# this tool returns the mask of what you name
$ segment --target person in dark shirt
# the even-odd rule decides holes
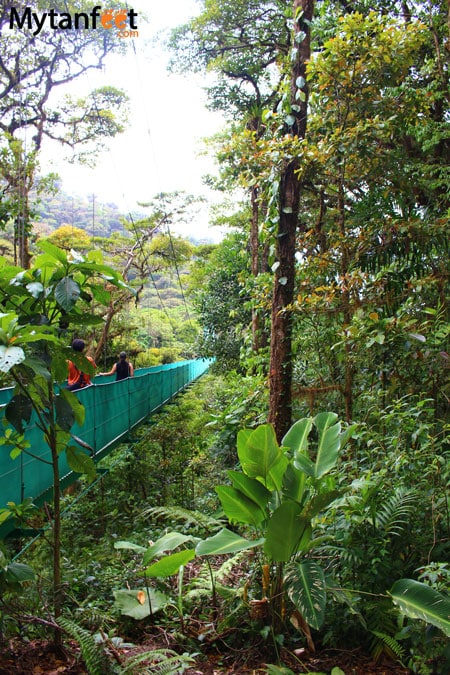
[[[127,356],[126,352],[121,352],[119,355],[119,361],[115,363],[109,372],[103,372],[98,374],[101,376],[107,376],[116,373],[116,381],[122,380],[134,376],[134,369],[132,364],[127,360]]]

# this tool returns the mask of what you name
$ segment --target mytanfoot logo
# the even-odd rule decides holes
[[[118,37],[125,38],[133,38],[138,36],[137,18],[138,14],[132,9],[115,10],[111,9],[104,9],[100,6],[96,6],[89,12],[59,12],[53,9],[40,13],[33,11],[30,7],[20,10],[13,7],[10,10],[9,25],[10,29],[30,30],[34,36],[38,35],[44,27],[54,30],[95,30],[100,27],[109,30],[118,30]]]

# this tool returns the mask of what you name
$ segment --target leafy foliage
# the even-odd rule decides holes
[[[82,655],[90,675],[106,675],[113,672],[106,654],[102,647],[89,632],[69,619],[61,616],[58,620],[59,625],[73,638],[77,641],[81,648]]]
[[[440,628],[447,636],[450,636],[450,601],[448,597],[425,584],[409,579],[401,579],[395,583],[390,592],[395,603],[399,606],[401,611],[412,618],[419,618]]]

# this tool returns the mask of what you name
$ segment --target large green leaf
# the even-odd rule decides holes
[[[450,599],[424,583],[409,579],[402,579],[393,584],[390,594],[394,602],[399,608],[402,613],[411,618],[420,619],[439,628],[448,636],[450,636]]]
[[[92,284],[89,288],[95,300],[100,303],[106,306],[111,300],[111,293],[105,289],[103,285],[101,286],[97,284]]]
[[[50,333],[47,325],[44,330],[40,330],[35,328],[33,324],[29,324],[23,331],[20,336],[20,344],[32,343],[37,342],[43,341],[50,342],[54,344],[60,344],[60,339],[56,336]],[[32,358],[27,357],[26,361],[30,364],[32,362]],[[45,376],[48,377],[48,374]]]
[[[114,606],[123,614],[138,620],[146,618],[162,609],[170,602],[170,598],[162,593],[153,589],[149,589],[149,595],[146,589],[137,589],[133,590],[123,589],[114,591],[115,602]]]
[[[50,242],[50,241],[43,239],[39,239],[36,243],[37,247],[39,248],[47,254],[46,256],[39,256],[35,262],[36,266],[40,266],[44,264],[47,260],[54,264],[55,260],[65,265],[68,264],[66,252]]]
[[[282,440],[282,447],[288,447],[294,454],[294,456],[299,453],[306,454],[308,446],[308,437],[312,427],[313,422],[312,418],[304,418],[294,423]]]
[[[315,464],[315,478],[320,478],[331,470],[335,466],[337,459],[340,446],[340,438],[341,426],[340,422],[336,422],[338,416],[334,413],[320,413],[314,418],[314,422],[319,432],[319,439],[316,459]]]
[[[30,422],[32,413],[32,405],[31,401],[28,397],[21,394],[17,394],[11,398],[5,409],[5,416],[8,421],[19,433],[24,434],[24,428],[23,421],[27,424]]]
[[[85,415],[85,409],[83,405],[80,401],[78,397],[71,391],[67,389],[62,388],[59,393],[60,397],[64,399],[71,408],[74,416],[75,422],[80,426],[84,425]],[[67,364],[66,367],[67,370]]]
[[[290,463],[287,468],[283,480],[283,494],[288,498],[298,502],[300,505],[303,501],[304,495],[305,494],[306,478],[305,472],[301,471],[292,464]]]
[[[70,277],[64,277],[56,286],[54,292],[55,298],[58,304],[68,313],[75,305],[80,296],[81,291],[79,285]]]
[[[142,561],[144,565],[154,558],[166,552],[171,551],[188,542],[195,542],[199,539],[173,531],[168,533],[167,533],[161,537],[148,548],[145,551]]]
[[[315,629],[319,629],[323,622],[325,613],[326,597],[324,572],[320,566],[313,561],[306,561],[299,563],[296,562],[290,565],[287,571],[284,582],[289,596],[292,602],[309,625]]]
[[[50,372],[47,364],[42,360],[36,357],[31,356],[27,356],[27,358],[23,361],[23,365],[29,368],[36,373],[45,379],[50,380]],[[66,369],[67,371],[67,364]]]
[[[146,549],[145,547],[135,544],[135,543],[122,540],[114,542],[114,547],[115,549],[124,550],[131,550],[140,553],[145,553]]]
[[[269,500],[271,495],[270,491],[259,481],[253,478],[251,478],[240,472],[231,470],[226,472],[231,481],[234,488],[240,491],[247,497],[255,502],[262,509],[266,509]]]
[[[86,475],[90,481],[95,480],[96,474],[96,469],[94,460],[83,451],[73,446],[68,446],[66,449],[67,462],[72,471]]]
[[[33,569],[27,565],[22,563],[12,562],[7,565],[5,577],[9,581],[17,582],[21,583],[25,581],[33,580],[35,576]]]
[[[75,351],[70,348],[66,350],[67,352],[67,358],[71,360],[79,370],[83,372],[92,376],[95,375],[95,367],[91,361],[83,354]]]
[[[253,540],[249,541],[229,530],[224,528],[215,535],[199,543],[196,548],[196,556],[213,555],[221,555],[231,553],[235,553],[256,547],[264,543],[264,539]]]
[[[75,416],[74,411],[70,403],[66,398],[59,396],[55,398],[55,403],[56,421],[59,426],[65,431],[69,431],[73,425],[75,421]]]
[[[224,512],[231,523],[242,523],[252,525],[256,527],[265,520],[266,514],[264,510],[259,507],[259,505],[247,497],[240,491],[230,486],[224,486],[222,485],[215,488],[220,500]]]
[[[270,556],[273,561],[282,562],[288,562],[294,553],[295,553],[308,543],[311,537],[311,528],[309,520],[301,516],[301,507],[297,502],[290,500],[286,500],[275,510],[268,522],[264,547],[265,552]]]
[[[321,412],[314,417],[313,422],[320,434],[336,422],[338,418],[337,414],[333,412]]]
[[[174,575],[179,571],[180,567],[186,564],[195,557],[195,551],[192,549],[186,549],[164,557],[149,567],[145,571],[145,576],[156,577],[166,577]]]
[[[356,430],[358,426],[357,424],[355,424],[348,426],[340,435],[340,449],[342,449],[353,435],[354,431]]]
[[[238,455],[242,469],[249,477],[256,478],[261,478],[266,486],[270,489],[280,489],[283,475],[287,465],[288,461],[278,444],[273,426],[269,424],[265,424],[258,427],[249,434],[247,430],[238,433],[238,445],[237,443]]]
[[[300,453],[295,456],[295,458],[293,461],[294,467],[300,470],[308,476],[315,477],[316,469],[315,464],[310,458]]]

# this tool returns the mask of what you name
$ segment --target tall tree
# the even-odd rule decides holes
[[[300,162],[299,155],[286,160],[280,174],[278,227],[276,233],[276,257],[277,267],[275,273],[272,307],[270,364],[269,368],[270,382],[269,422],[273,423],[279,443],[290,427],[292,419],[292,314],[290,308],[294,300],[296,238],[299,221],[301,186],[299,178]],[[289,86],[286,98],[289,115],[288,119],[289,127],[285,131],[298,139],[305,139],[307,126],[308,95],[307,74],[307,64],[311,55],[311,27],[314,11],[314,0],[293,0],[293,42]]]
[[[48,447],[53,476],[52,529],[50,540],[53,551],[53,601],[55,620],[59,617],[63,608],[64,592],[62,581],[61,534],[61,495],[59,458],[65,451],[68,464],[74,472],[86,472],[91,478],[95,478],[95,468],[92,458],[80,447],[74,444],[71,429],[75,421],[82,426],[84,419],[84,408],[74,394],[61,386],[67,376],[67,358],[73,359],[83,371],[93,374],[92,364],[82,355],[76,355],[66,347],[66,328],[98,323],[98,318],[92,311],[90,299],[95,296],[99,302],[106,302],[104,286],[106,278],[111,285],[123,285],[123,281],[113,269],[105,266],[94,252],[75,260],[49,242],[40,242],[43,253],[36,259],[36,266],[26,270],[6,265],[2,259],[0,269],[0,292],[3,310],[1,317],[0,346],[1,358],[0,371],[11,375],[14,385],[14,394],[5,409],[5,418],[15,430],[5,437],[17,454],[29,452],[23,435],[30,424],[42,431],[42,438]],[[55,633],[55,642],[61,644],[61,633],[58,629]]]
[[[100,27],[79,30],[66,27],[37,29],[33,25],[29,26],[27,16],[43,18],[45,8],[42,2],[2,2],[0,9],[0,122],[2,158],[0,162],[0,177],[14,196],[16,207],[13,215],[16,225],[16,257],[23,267],[28,267],[30,259],[28,240],[31,227],[30,192],[34,184],[39,153],[45,137],[55,140],[68,147],[86,149],[87,145],[93,153],[99,149],[104,138],[113,136],[123,130],[124,119],[123,108],[126,98],[122,92],[109,86],[94,90],[88,98],[67,96],[57,101],[54,93],[57,89],[74,81],[92,69],[101,68],[105,58],[111,52],[123,49],[124,42],[117,37],[117,31]],[[69,4],[56,2],[54,8],[66,16],[77,13],[91,17],[95,11],[90,3],[83,0],[77,0]]]
[[[438,375],[439,360],[436,345],[444,346],[441,320],[445,315],[448,238],[448,144],[441,132],[449,102],[442,86],[439,40],[444,40],[445,13],[434,25],[426,25],[426,14],[419,21],[370,12],[349,14],[339,20],[339,31],[314,55],[308,70],[314,93],[311,103],[308,141],[320,157],[315,174],[316,191],[306,232],[301,232],[296,245],[302,259],[298,295],[294,304],[301,328],[299,353],[307,354],[310,380],[297,387],[306,395],[334,390],[341,391],[348,420],[354,416],[356,399],[371,390],[383,392],[384,403],[406,387],[435,396],[444,379]],[[321,337],[315,343],[316,356],[306,342],[312,338],[311,324]],[[426,382],[417,374],[425,362],[434,381]],[[373,367],[367,364],[367,354],[374,354]],[[427,312],[436,317],[434,329]],[[410,377],[413,362],[416,376]],[[427,349],[419,348],[422,339]]]

